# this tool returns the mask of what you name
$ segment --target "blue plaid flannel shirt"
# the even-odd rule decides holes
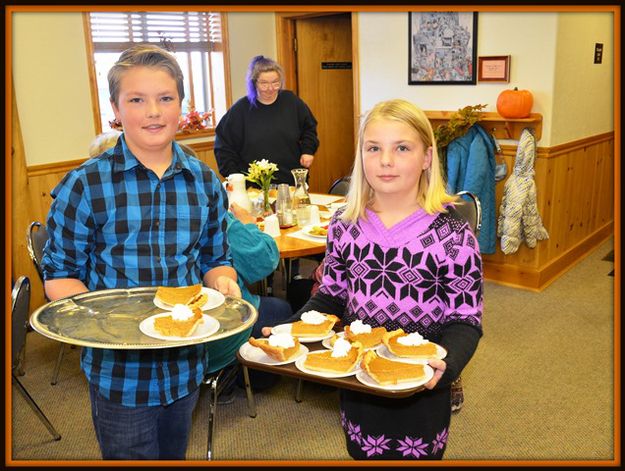
[[[49,235],[42,263],[45,279],[74,278],[81,280],[91,290],[148,286],[185,286],[202,282],[203,275],[213,267],[233,265],[226,235],[227,196],[220,181],[209,167],[197,159],[186,155],[175,142],[172,163],[161,179],[141,164],[129,150],[122,135],[115,146],[68,173],[52,192],[53,202],[46,222]],[[112,401],[128,406],[165,405],[189,394],[200,385],[207,367],[207,357],[204,344],[189,347],[139,350],[112,350],[84,347],[81,354],[81,366],[89,382],[95,385],[103,396]]]

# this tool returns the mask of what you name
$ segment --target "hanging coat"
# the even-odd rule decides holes
[[[501,248],[504,254],[516,253],[523,239],[528,247],[534,248],[538,240],[548,239],[548,233],[544,227],[537,207],[534,163],[536,150],[536,145],[534,136],[528,129],[524,129],[521,134],[517,151],[513,173],[505,183],[504,192],[499,211],[497,235],[501,237]]]
[[[495,143],[492,137],[479,125],[473,124],[464,135],[453,140],[449,144],[447,150],[447,190],[451,195],[464,190],[470,192],[477,196],[480,201],[482,209],[482,224],[478,240],[479,247],[482,254],[491,254],[496,252],[496,221],[495,180]]]

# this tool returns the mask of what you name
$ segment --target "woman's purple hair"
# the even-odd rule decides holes
[[[260,74],[266,72],[277,72],[280,78],[281,84],[281,90],[284,85],[284,73],[282,67],[275,61],[262,55],[259,55],[252,58],[249,65],[246,77],[247,96],[251,106],[257,106],[257,94],[256,83]]]

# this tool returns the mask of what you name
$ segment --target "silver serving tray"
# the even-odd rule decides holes
[[[30,323],[34,330],[47,337],[62,342],[82,346],[113,349],[154,349],[185,346],[215,341],[234,335],[252,326],[259,316],[253,305],[242,299],[227,297],[221,306],[202,312],[219,320],[220,328],[216,333],[207,337],[184,340],[160,340],[143,334],[139,328],[140,322],[151,316],[165,311],[154,304],[153,300],[157,287],[142,287],[144,288],[114,289],[88,292],[53,301],[38,308],[30,317]]]

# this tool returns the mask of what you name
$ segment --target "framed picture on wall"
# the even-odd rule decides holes
[[[480,56],[478,59],[478,82],[504,82],[508,83],[510,79],[510,55],[505,56]]]
[[[409,85],[441,85],[476,84],[477,30],[477,12],[409,12]]]

